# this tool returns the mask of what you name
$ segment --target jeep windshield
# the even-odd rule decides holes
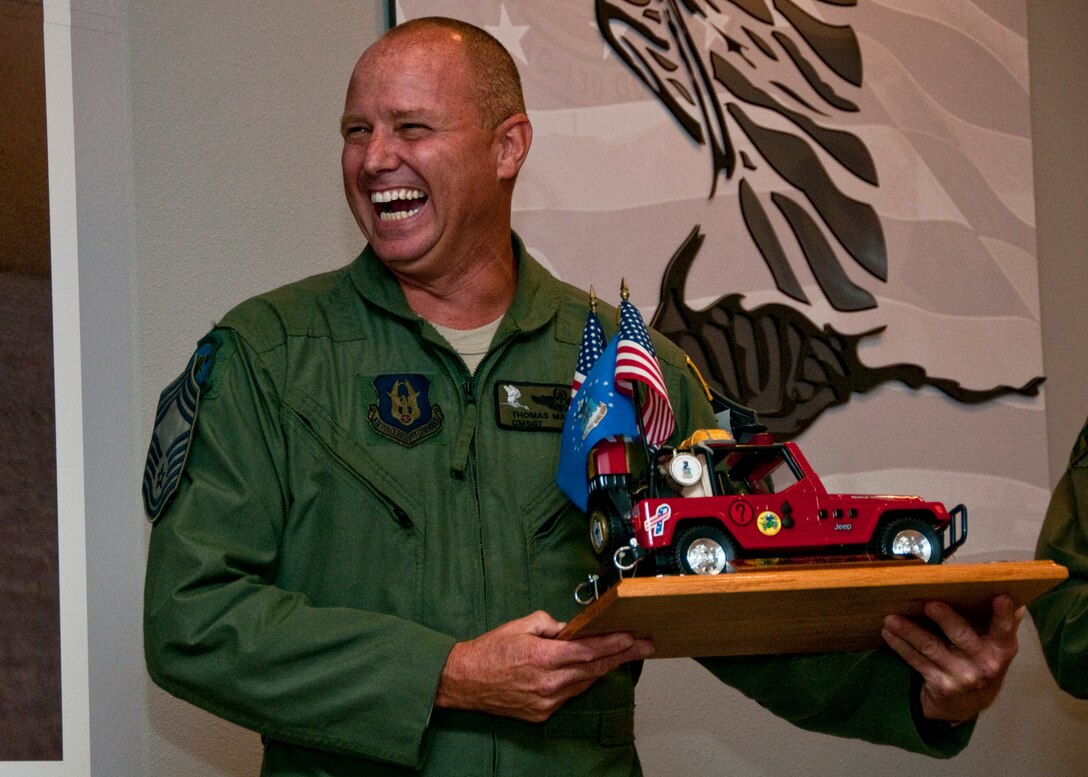
[[[714,480],[719,493],[723,495],[740,494],[770,494],[782,492],[799,482],[805,476],[786,448],[780,445],[768,446],[737,446],[708,447],[715,476]]]

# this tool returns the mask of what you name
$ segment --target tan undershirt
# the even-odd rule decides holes
[[[475,373],[476,368],[488,349],[502,319],[502,315],[493,321],[480,327],[466,330],[459,330],[433,324],[436,329],[462,358],[471,373]]]

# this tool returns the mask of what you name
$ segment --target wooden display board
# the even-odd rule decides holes
[[[874,648],[884,644],[880,635],[883,618],[891,613],[923,619],[923,604],[934,599],[947,602],[981,629],[989,621],[991,599],[1002,592],[1012,596],[1017,605],[1026,604],[1068,577],[1066,568],[1048,561],[1003,562],[931,565],[891,562],[879,564],[777,567],[712,576],[688,575],[622,579],[570,621],[558,637],[566,639],[622,631],[654,640],[655,658],[836,651]]]

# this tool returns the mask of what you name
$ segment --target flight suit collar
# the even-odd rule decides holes
[[[523,243],[516,233],[510,233],[518,270],[518,286],[513,300],[497,332],[499,339],[511,331],[531,332],[549,323],[557,314],[560,302],[559,285],[555,278],[526,251]],[[348,269],[353,285],[361,297],[369,303],[401,318],[418,321],[419,317],[409,306],[395,277],[378,259],[369,244]]]

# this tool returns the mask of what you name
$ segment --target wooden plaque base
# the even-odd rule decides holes
[[[786,567],[747,570],[715,576],[671,576],[622,579],[570,621],[558,637],[568,639],[620,631],[654,639],[655,658],[813,652],[866,649],[884,645],[880,633],[883,617],[891,613],[924,619],[922,608],[926,601],[942,599],[982,629],[990,618],[990,600],[999,593],[1010,594],[1018,605],[1025,604],[1067,578],[1067,569],[1047,560],[933,565],[892,562],[875,564]]]

